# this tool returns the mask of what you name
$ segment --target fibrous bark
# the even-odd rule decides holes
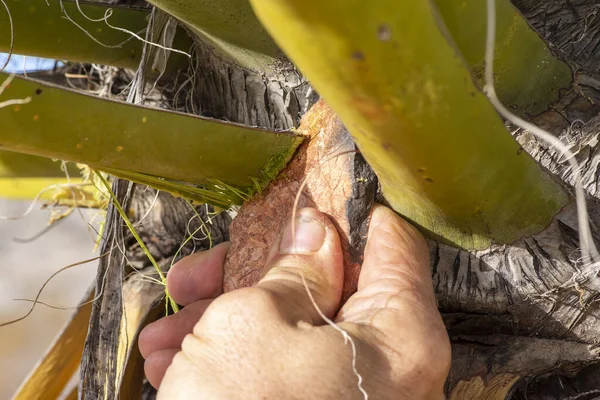
[[[241,68],[217,56],[209,45],[199,42],[195,47],[196,73],[193,78],[195,92],[193,108],[202,115],[258,127],[286,130],[298,126],[301,117],[316,100],[316,95],[301,74],[285,59],[277,60],[269,71],[257,71]]]
[[[529,22],[559,55],[586,70],[595,73],[600,73],[600,56],[598,52],[600,44],[600,2],[593,0],[512,0],[513,4],[522,12]]]
[[[495,335],[477,336],[461,335],[453,337],[453,362],[452,369],[447,382],[449,399],[461,400],[466,399],[503,399],[512,392],[515,384],[524,376],[540,374],[540,371],[548,372],[561,367],[565,370],[569,368],[575,371],[598,357],[597,351],[582,343],[570,341],[542,339],[499,334]],[[461,364],[462,359],[469,359],[471,364]],[[477,374],[472,373],[477,370]]]

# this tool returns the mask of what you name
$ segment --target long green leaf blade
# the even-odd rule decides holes
[[[65,0],[63,2],[66,14],[82,28],[68,20],[62,10],[59,1],[31,0],[5,0],[14,24],[14,37],[11,38],[9,15],[0,6],[0,52],[9,52],[12,38],[14,46],[13,52],[17,54],[80,62],[90,62],[134,69],[138,67],[142,52],[142,42],[127,33],[111,28],[104,21],[94,22],[85,19],[74,2]],[[148,10],[114,6],[98,3],[92,4],[80,0],[80,7],[85,14],[95,19],[102,19],[109,7],[113,13],[108,20],[110,24],[131,31],[143,37],[149,14]],[[173,47],[188,51],[192,42],[182,30],[176,36]],[[173,52],[173,63],[187,65],[187,56]]]
[[[7,150],[82,163],[123,176],[130,172],[132,176],[145,176],[167,184],[165,179],[196,184],[231,186],[248,193],[269,182],[285,165],[303,138],[291,132],[276,132],[205,118],[102,99],[45,83],[19,77],[14,79],[10,86],[0,98],[33,98],[29,104],[11,106],[0,109],[0,148]]]
[[[509,1],[497,1],[497,33],[495,59],[495,85],[499,98],[511,109],[519,115],[536,115],[547,110],[550,104],[558,100],[561,90],[568,89],[573,81],[573,75],[569,66],[563,61],[554,56],[544,41],[529,26],[527,22]],[[486,28],[486,1],[436,0],[436,4],[453,39],[470,67],[479,85],[483,86]]]

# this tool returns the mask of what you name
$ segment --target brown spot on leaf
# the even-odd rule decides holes
[[[35,94],[37,95],[41,95],[43,91],[41,88],[39,88],[35,90]]]
[[[358,61],[360,61],[364,60],[365,57],[363,53],[359,51],[356,51],[352,53],[352,58]]]
[[[391,28],[386,24],[381,24],[378,29],[378,37],[380,41],[384,41],[386,42],[390,40],[391,40],[392,36]]]

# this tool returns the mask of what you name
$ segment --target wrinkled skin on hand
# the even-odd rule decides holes
[[[223,243],[209,251],[192,255],[180,261],[169,273],[167,281],[169,290],[174,299],[185,307],[179,313],[160,320],[144,328],[139,341],[148,380],[158,389],[158,399],[363,399],[356,375],[352,369],[352,351],[340,333],[323,320],[310,300],[302,281],[303,274],[320,309],[353,338],[357,348],[356,367],[363,380],[362,386],[371,399],[442,399],[444,382],[450,368],[450,344],[434,298],[426,243],[418,231],[382,205],[373,209],[365,255],[357,291],[339,310],[343,278],[342,256],[337,232],[326,216],[314,209],[301,209],[296,218],[294,243],[291,222],[286,225],[279,243],[274,244],[261,281],[253,287],[220,294],[222,268],[228,245]]]

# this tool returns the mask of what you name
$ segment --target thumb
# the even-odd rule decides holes
[[[341,298],[343,283],[343,257],[339,237],[334,225],[324,214],[313,208],[305,208],[298,211],[294,221],[288,221],[283,231],[280,242],[275,244],[271,252],[264,277],[256,286],[269,291],[276,296],[283,315],[294,322],[305,319],[315,325],[325,324],[307,292],[307,286],[318,307],[328,318],[332,318],[338,309]]]

